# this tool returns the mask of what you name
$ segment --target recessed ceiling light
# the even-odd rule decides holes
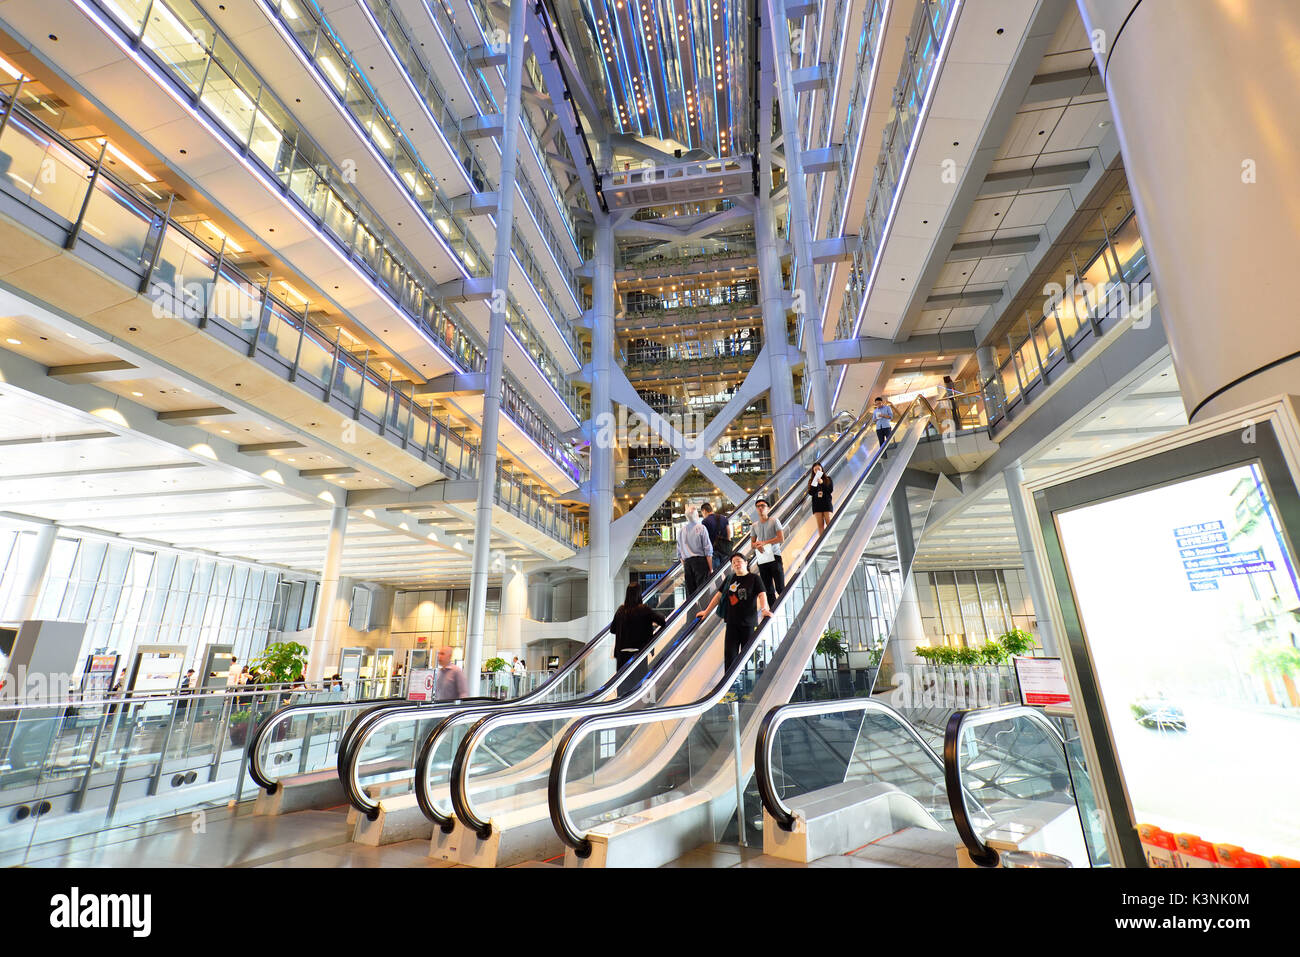
[[[20,340],[13,338],[9,338],[5,341],[12,345],[20,345],[22,344]]]

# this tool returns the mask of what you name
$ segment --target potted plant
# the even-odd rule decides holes
[[[246,708],[231,714],[227,727],[228,735],[232,745],[236,747],[241,747],[245,745],[252,717],[252,708]]]
[[[1038,642],[1032,634],[1021,629],[1014,628],[999,636],[996,640],[1008,657],[1020,657],[1029,655],[1033,649],[1039,647]]]
[[[820,638],[814,651],[814,657],[812,663],[812,670],[814,681],[816,677],[816,655],[821,655],[831,660],[836,661],[844,655],[843,641],[844,635],[842,630],[836,629],[827,629]]]
[[[265,683],[278,684],[286,684],[295,680],[298,675],[305,673],[309,651],[308,647],[296,642],[278,642],[266,646],[258,657],[250,663],[250,670],[259,673]]]
[[[491,676],[490,683],[493,688],[503,691],[508,687],[508,677],[506,673],[509,669],[509,664],[503,657],[494,657],[484,661],[481,671]]]

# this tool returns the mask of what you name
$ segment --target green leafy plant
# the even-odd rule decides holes
[[[991,640],[984,645],[979,649],[979,653],[982,663],[986,665],[999,665],[1004,663],[1009,657],[1007,650],[996,640]]]
[[[1006,652],[1009,657],[1026,655],[1039,646],[1038,642],[1032,634],[1021,629],[1013,629],[998,637],[997,641]]]
[[[296,642],[278,642],[269,645],[250,664],[250,669],[262,675],[264,681],[272,683],[288,683],[305,672],[309,651],[308,647]]]
[[[252,711],[250,707],[242,710],[232,713],[229,720],[230,725],[238,725],[247,723],[252,718]]]
[[[842,631],[837,629],[827,629],[819,640],[814,653],[835,659],[842,657],[845,653],[843,642],[844,635]]]
[[[965,667],[971,667],[980,664],[983,660],[983,655],[979,649],[967,647],[963,647],[955,650],[954,660],[956,664]]]
[[[509,668],[508,662],[503,657],[493,657],[483,662],[482,668],[482,672],[487,673],[491,673],[503,671]]]

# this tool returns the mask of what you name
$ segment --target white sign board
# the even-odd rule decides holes
[[[1038,707],[1069,702],[1069,692],[1060,658],[1026,658],[1018,657],[1013,659],[1017,675],[1022,703],[1027,706]]]
[[[436,681],[436,669],[420,669],[413,669],[409,674],[407,699],[413,701],[434,701],[434,692]]]

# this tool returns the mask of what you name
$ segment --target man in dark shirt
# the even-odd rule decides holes
[[[717,567],[730,559],[731,547],[729,520],[720,512],[714,512],[710,503],[705,502],[700,508],[702,523],[708,530],[713,547],[713,565]]]
[[[762,580],[759,575],[749,570],[743,556],[737,552],[731,556],[731,574],[726,577],[705,609],[697,613],[696,618],[705,618],[722,600],[724,617],[726,624],[724,650],[724,671],[730,669],[739,657],[743,649],[752,637],[761,617],[771,617]]]

